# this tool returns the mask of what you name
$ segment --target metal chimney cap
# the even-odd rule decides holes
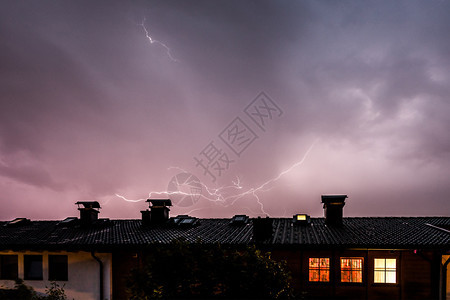
[[[97,201],[79,201],[75,203],[75,204],[79,206],[79,205],[83,205],[85,209],[86,208],[96,208],[100,209],[101,208],[99,202]]]
[[[321,196],[322,200],[322,203],[327,203],[340,202],[344,202],[347,197],[348,199],[348,196],[346,195],[323,195]]]
[[[172,203],[170,199],[147,199],[146,203],[147,202],[151,203],[154,206],[172,206]]]

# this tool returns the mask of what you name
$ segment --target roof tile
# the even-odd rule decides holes
[[[0,222],[0,249],[23,248],[38,248],[43,249],[52,247],[61,249],[111,247],[136,247],[160,243],[169,243],[174,240],[181,238],[193,243],[248,244],[252,242],[252,220],[247,224],[236,226],[230,225],[230,219],[200,219],[199,225],[192,227],[180,227],[169,224],[164,224],[148,227],[141,227],[141,220],[112,220],[87,228],[76,226],[63,227],[58,225],[59,221],[34,221],[19,227],[5,227],[6,222]],[[311,218],[311,224],[307,226],[294,225],[291,218],[273,218],[273,238],[263,243],[269,245],[293,245],[300,247],[330,248],[335,247],[394,248],[408,248],[417,247],[450,249],[450,233],[427,224],[446,227],[450,226],[450,217],[360,217],[356,218],[344,218],[342,227],[327,226],[323,218]]]

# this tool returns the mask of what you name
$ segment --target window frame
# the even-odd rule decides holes
[[[397,257],[374,257],[373,260],[373,284],[376,285],[394,285],[398,284],[398,261]],[[391,270],[387,270],[386,264],[386,260],[389,260],[387,259],[391,259],[395,260],[395,269],[393,269],[393,273],[395,274],[395,282],[386,282],[386,277],[388,271],[392,272],[392,268],[389,269]],[[384,277],[385,281],[383,282],[376,282],[375,280],[376,276],[375,275],[377,271],[385,271],[384,272]],[[378,259],[382,259],[385,261],[384,268],[382,269],[380,268],[377,270],[375,260],[377,260]]]
[[[48,280],[51,281],[68,281],[68,255],[60,254],[49,254],[48,257]],[[56,262],[53,260],[57,258],[64,258],[63,261]],[[63,264],[63,266],[61,269],[61,264]]]
[[[14,280],[18,278],[18,271],[19,267],[18,262],[19,260],[18,255],[14,254],[0,254],[0,280]],[[15,264],[15,271],[12,276],[5,276],[4,272],[8,274],[6,275],[10,275],[8,271],[8,273],[6,272],[5,271],[7,267],[5,266],[7,265],[11,265],[11,262],[8,262],[8,264],[5,263],[4,258],[7,258],[5,257],[11,258],[15,258],[15,262],[12,264]]]
[[[43,270],[44,272],[43,263],[43,255],[37,254],[27,254],[23,255],[23,272],[24,280],[43,280]],[[30,276],[31,269],[36,265],[32,263],[37,261],[38,265],[40,261],[40,269],[37,270],[37,273],[41,276]],[[40,260],[32,260],[32,258],[37,258],[40,257]]]
[[[316,256],[314,257],[308,257],[307,264],[308,262],[308,283],[313,284],[327,284],[331,282],[331,274],[332,276],[331,269],[331,265],[332,261],[331,257],[325,256],[320,257]],[[319,276],[319,280],[315,281],[311,281],[310,278],[311,271],[318,271]],[[321,275],[320,277],[322,271],[328,271],[328,281],[324,281],[320,280]],[[311,258],[312,259],[318,259],[319,261],[319,265],[320,266],[311,268],[310,263]],[[320,259],[328,259],[328,267],[321,267],[320,264]]]
[[[355,284],[357,285],[364,284],[365,280],[364,279],[365,272],[364,271],[365,266],[364,265],[364,257],[354,256],[350,257],[341,257],[339,258],[340,278],[340,283],[343,284]],[[360,272],[360,275],[361,281],[343,281],[343,273],[345,272],[350,272],[350,276],[353,277],[353,272]],[[344,260],[349,258],[350,262],[350,268],[348,269],[343,269],[342,264],[343,266],[343,260]],[[354,268],[352,265],[352,260],[360,260],[361,264],[360,268]]]

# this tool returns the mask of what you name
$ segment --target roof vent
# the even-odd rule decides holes
[[[311,223],[311,220],[309,215],[305,214],[297,214],[293,216],[293,223],[299,225],[303,225],[303,226],[312,224]]]
[[[249,219],[250,218],[246,215],[236,215],[234,216],[233,216],[230,222],[230,225],[244,225],[248,223]]]
[[[101,208],[99,202],[95,201],[79,201],[74,204],[78,205],[78,209],[80,212],[80,218],[81,226],[88,226],[98,220],[99,209]],[[80,207],[81,204],[84,207]]]
[[[253,222],[253,238],[254,240],[259,242],[263,241],[272,237],[273,231],[272,225],[272,221],[273,220],[268,217],[264,218],[259,217],[257,218],[252,220]]]
[[[11,227],[19,227],[30,223],[31,222],[30,219],[24,218],[17,218],[13,220],[6,223],[4,226]]]
[[[347,197],[347,195],[322,195],[322,200],[324,211],[325,221],[327,225],[334,226],[343,226],[343,208],[345,204],[345,200]]]
[[[197,225],[199,225],[199,221],[198,218],[189,216],[187,215],[178,215],[177,217],[173,218],[173,221],[175,225],[183,227],[191,227]]]
[[[152,224],[157,224],[166,222],[169,218],[169,210],[170,212],[169,206],[172,206],[172,203],[170,199],[149,199],[145,202],[148,202],[150,210],[141,211],[142,217],[142,226],[148,226]]]

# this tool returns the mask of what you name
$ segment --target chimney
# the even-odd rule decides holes
[[[272,221],[273,220],[268,217],[264,218],[259,217],[255,219],[253,219],[253,237],[254,241],[258,241],[259,242],[263,241],[272,237],[273,230],[272,225]]]
[[[345,204],[345,200],[347,197],[347,195],[322,195],[322,200],[324,211],[324,215],[326,224],[332,226],[343,226],[343,208]]]
[[[82,226],[88,226],[98,220],[99,209],[101,208],[99,202],[95,201],[79,201],[74,204],[78,205],[78,209],[80,212],[80,222]],[[84,207],[80,207],[81,204]]]
[[[148,226],[154,224],[165,223],[169,218],[169,212],[170,210],[168,206],[172,206],[171,199],[149,199],[145,202],[148,202],[150,210],[141,211],[142,217],[142,226]]]

